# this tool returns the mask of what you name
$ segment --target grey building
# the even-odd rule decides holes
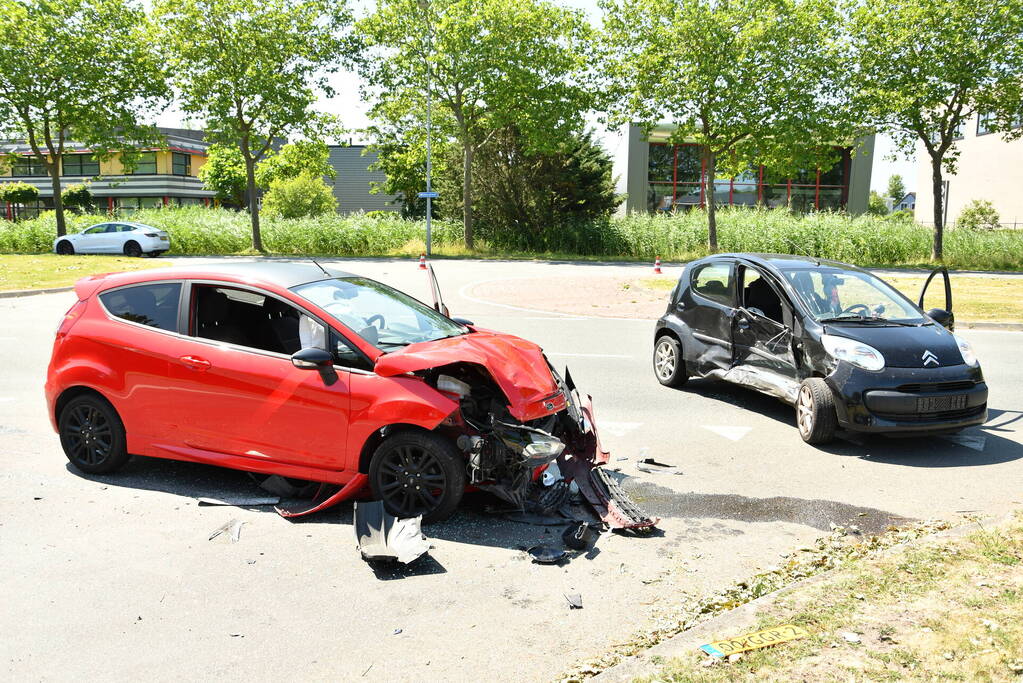
[[[329,162],[337,174],[335,179],[325,178],[328,185],[332,185],[334,194],[338,202],[338,212],[344,214],[362,211],[398,211],[402,207],[396,196],[381,193],[371,194],[372,183],[382,183],[387,179],[383,171],[372,171],[368,168],[377,161],[377,154],[363,145],[329,145]]]
[[[703,180],[706,174],[699,145],[692,142],[672,142],[677,126],[659,123],[646,135],[638,125],[628,125],[623,128],[614,170],[619,192],[627,196],[620,209],[623,213],[680,211],[704,205],[706,199]],[[790,206],[797,211],[830,210],[846,210],[853,215],[865,212],[868,206],[874,135],[858,139],[856,146],[836,148],[841,158],[833,168],[806,171],[793,178],[774,178],[760,165],[737,177],[715,179],[714,194],[717,206],[734,205],[774,207]]]

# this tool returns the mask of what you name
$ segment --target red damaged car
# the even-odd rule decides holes
[[[433,308],[377,281],[304,263],[250,263],[101,275],[83,279],[74,287],[78,298],[58,328],[45,387],[49,413],[67,457],[80,471],[108,474],[124,465],[130,454],[184,460],[321,483],[318,495],[307,507],[278,510],[286,516],[304,515],[368,492],[396,516],[441,520],[454,512],[467,488],[486,489],[518,507],[556,495],[535,481],[542,470],[557,460],[564,490],[572,479],[599,515],[615,527],[647,527],[655,523],[637,510],[598,466],[607,460],[594,430],[590,405],[582,405],[569,377],[560,378],[537,345],[516,337],[478,328],[467,321],[449,318],[439,299]]]

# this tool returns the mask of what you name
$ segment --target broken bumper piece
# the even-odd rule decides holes
[[[606,470],[588,461],[572,457],[558,459],[559,465],[566,478],[570,478],[575,482],[584,498],[600,519],[613,529],[628,529],[642,531],[648,531],[657,525],[659,519],[650,517],[633,502],[617,482],[611,478]]]
[[[413,562],[430,549],[430,544],[421,530],[421,516],[404,519],[400,519],[387,513],[381,501],[356,502],[354,509],[354,524],[357,543],[363,559],[367,561],[396,561],[406,564]]]

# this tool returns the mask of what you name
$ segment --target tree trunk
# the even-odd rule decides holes
[[[464,151],[463,174],[463,214],[464,236],[465,245],[467,249],[472,250],[474,245],[473,225],[472,184],[472,168],[474,152],[473,148],[471,144],[464,144]]]
[[[60,164],[59,160],[52,164],[47,164],[51,179],[51,185],[53,196],[53,201],[56,220],[57,236],[60,237],[66,235],[66,225],[61,193]]]
[[[934,233],[934,237],[932,249],[932,261],[939,261],[943,259],[944,199],[941,158],[932,157],[932,178]]]
[[[716,170],[716,157],[714,153],[708,150],[706,153],[706,167],[705,190],[706,203],[708,219],[708,245],[711,252],[713,253],[718,251],[718,245],[716,219],[715,184]]]
[[[246,168],[248,206],[252,231],[252,241],[254,250],[260,252],[264,251],[261,239],[259,212],[255,179],[254,174],[255,161],[247,156],[245,160]]]

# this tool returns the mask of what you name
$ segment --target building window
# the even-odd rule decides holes
[[[12,166],[12,176],[43,176],[47,175],[47,171],[43,162],[34,157],[27,156],[17,157]]]
[[[190,175],[191,167],[191,155],[183,153],[174,152],[172,156],[172,171],[173,175],[177,175],[186,176]]]
[[[92,154],[65,154],[62,158],[62,175],[69,176],[98,176],[100,172],[99,163]]]
[[[134,170],[125,169],[126,174],[157,174],[156,152],[142,152],[138,157]]]
[[[845,207],[848,197],[848,171],[850,163],[850,151],[845,148],[835,148],[839,158],[830,169],[800,171],[791,178],[777,177],[762,166],[755,166],[733,178],[718,178],[713,181],[716,204],[724,206],[760,206],[771,208],[790,206],[797,211],[840,210]],[[701,146],[691,143],[672,145],[661,143],[650,143],[649,180],[647,203],[650,211],[665,212],[685,210],[706,204],[705,191],[702,185],[706,172]]]

